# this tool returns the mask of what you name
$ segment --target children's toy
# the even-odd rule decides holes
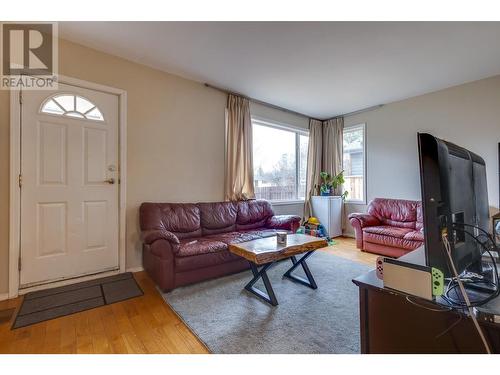
[[[305,234],[323,238],[328,241],[328,245],[332,245],[336,242],[327,235],[325,228],[319,221],[316,217],[310,217],[303,225],[298,228],[297,233]]]
[[[309,217],[309,218],[306,223],[307,224],[315,225],[319,225],[320,224],[319,220],[315,217]]]

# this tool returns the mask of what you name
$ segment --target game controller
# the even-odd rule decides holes
[[[376,276],[381,280],[383,280],[383,273],[384,257],[377,257],[376,262]]]
[[[443,295],[444,291],[444,276],[442,272],[438,269],[433,267],[431,268],[432,282],[432,295],[435,296],[439,296]]]

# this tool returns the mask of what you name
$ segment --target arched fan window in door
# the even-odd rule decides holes
[[[42,105],[40,111],[47,114],[64,116],[69,117],[85,119],[93,121],[98,121],[103,122],[104,120],[102,113],[96,105],[84,97],[72,94],[57,94],[46,99]]]

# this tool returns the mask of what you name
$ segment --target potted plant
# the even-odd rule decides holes
[[[341,172],[334,176],[333,176],[326,172],[321,172],[320,175],[322,182],[320,186],[320,196],[328,196],[333,194],[335,190],[345,182],[343,175],[344,171]],[[348,193],[347,191],[344,191],[341,196],[343,200],[347,197]]]

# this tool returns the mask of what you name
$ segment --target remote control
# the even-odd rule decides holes
[[[381,280],[383,280],[383,271],[384,257],[377,257],[376,262],[376,276]]]
[[[442,272],[438,269],[433,267],[431,268],[432,280],[432,295],[435,296],[441,296],[444,292],[444,276]]]

